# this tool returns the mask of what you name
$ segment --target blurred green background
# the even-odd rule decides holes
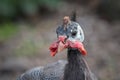
[[[85,35],[85,39],[84,43],[85,47],[87,50],[88,54],[86,57],[86,59],[92,71],[97,77],[100,80],[120,80],[120,68],[119,70],[120,64],[119,60],[120,53],[119,48],[120,50],[120,14],[120,0],[67,0],[0,0],[0,80],[16,80],[16,77],[25,71],[34,67],[38,66],[42,66],[56,61],[60,59],[66,59],[66,51],[62,52],[61,54],[57,54],[56,57],[52,58],[49,53],[49,46],[52,42],[56,40],[56,35],[55,31],[58,25],[61,24],[63,16],[67,15],[71,15],[74,10],[76,10],[77,14],[77,22],[80,23],[80,24],[84,31]]]

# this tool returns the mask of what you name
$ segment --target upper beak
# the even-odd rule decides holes
[[[58,52],[60,52],[64,50],[65,48],[65,44],[64,43],[60,41],[58,47]]]
[[[56,54],[57,53],[62,51],[66,48],[67,48],[68,45],[66,41],[66,36],[59,36],[58,41],[57,41],[50,45],[49,49],[50,51],[51,56],[55,56]]]

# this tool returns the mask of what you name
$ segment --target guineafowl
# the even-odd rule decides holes
[[[77,45],[72,44],[74,43],[73,42],[68,40],[69,41],[65,40],[65,44],[64,42],[63,44],[65,49],[66,48],[68,49],[67,52],[67,61],[65,60],[60,60],[51,64],[49,64],[45,66],[38,67],[30,70],[24,73],[17,78],[17,80],[97,80],[97,79],[90,70],[88,66],[86,60],[85,62],[84,56],[86,52],[84,50],[82,46],[81,50],[79,50],[79,46],[78,45],[79,43],[80,46],[81,44],[80,48],[82,45],[83,44],[79,42],[75,42],[78,43]],[[76,21],[76,18],[75,20],[76,16],[74,12],[72,19],[70,20]],[[64,40],[62,40],[65,39],[67,38],[62,37],[63,39],[61,39],[62,41],[61,40],[61,44]],[[51,49],[54,51],[56,50],[53,50],[57,48],[55,48]],[[55,44],[54,46],[56,46]],[[77,46],[77,49],[76,47]]]

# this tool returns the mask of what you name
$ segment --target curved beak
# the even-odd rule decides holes
[[[51,56],[55,56],[56,54],[57,53],[63,51],[66,47],[67,49],[67,44],[65,40],[66,38],[66,36],[59,36],[58,41],[55,42],[51,44],[49,48]]]
[[[60,52],[64,50],[66,48],[64,43],[60,41],[58,45],[58,52]]]
[[[55,56],[57,52],[58,53],[62,51],[66,48],[66,44],[61,41],[59,42],[60,43],[56,42],[52,44],[51,45],[49,48],[51,56]]]

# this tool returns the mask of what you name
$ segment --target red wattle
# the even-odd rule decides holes
[[[49,48],[51,56],[55,56],[57,52],[58,46],[58,42],[53,42],[55,43],[51,44]]]
[[[64,48],[69,48],[67,47],[76,48],[81,52],[82,55],[87,55],[87,51],[85,49],[83,44],[82,43],[82,42],[75,40],[77,41],[74,41],[66,40],[66,42],[65,42],[66,36],[59,36],[58,41],[55,42],[51,44],[49,48],[51,56],[55,56],[58,51],[58,46],[61,41],[64,45]]]
[[[78,41],[73,41],[75,42],[68,41],[69,45],[69,47],[74,48],[76,48],[80,51],[82,55],[87,55],[87,52],[84,47],[82,43]]]

